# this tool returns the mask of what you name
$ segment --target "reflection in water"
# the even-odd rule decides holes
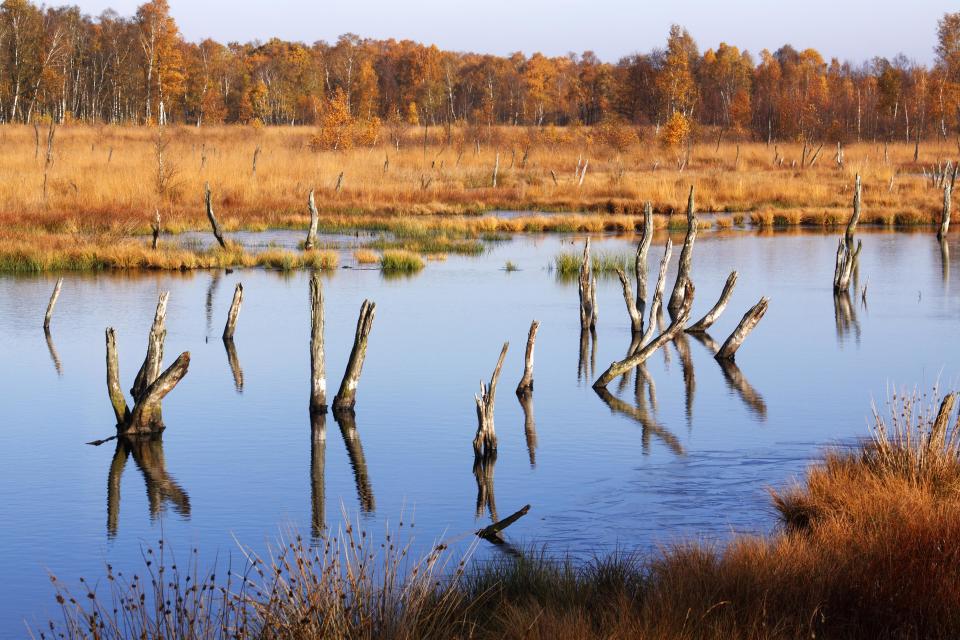
[[[110,467],[108,478],[107,506],[108,516],[107,529],[108,537],[114,538],[117,534],[120,505],[120,489],[121,479],[128,456],[132,453],[134,461],[144,478],[151,518],[156,519],[165,510],[165,504],[169,503],[177,514],[188,518],[190,514],[190,504],[188,495],[167,472],[161,435],[147,437],[133,438],[122,437],[118,438],[115,452]]]
[[[855,309],[851,301],[849,291],[843,291],[839,292],[835,292],[833,296],[838,344],[843,345],[845,339],[849,334],[852,329],[854,333],[856,343],[859,347],[861,335],[861,330],[859,322],[857,318]]]
[[[224,338],[223,341],[227,355],[229,364],[235,384],[235,388],[238,393],[242,393],[244,384],[243,373],[237,353],[233,338]]]
[[[767,410],[766,404],[761,394],[751,385],[733,359],[722,358],[715,360],[721,368],[728,388],[736,391],[748,409],[762,420],[766,420]],[[689,334],[703,344],[712,355],[716,354],[720,347],[712,337],[705,332]]]
[[[583,380],[592,381],[596,367],[597,337],[597,333],[595,329],[582,329],[580,333],[580,338],[578,368],[578,382]]]
[[[371,513],[375,511],[375,500],[368,474],[367,467],[361,441],[356,427],[354,411],[334,411],[334,418],[340,429],[348,454],[351,466],[354,474],[361,510],[365,513]]]
[[[207,288],[205,305],[207,334],[210,334],[212,330],[212,324],[213,306],[215,294],[220,282],[221,274],[220,270],[214,270],[211,275],[211,279]]]
[[[310,468],[311,490],[311,532],[313,539],[317,539],[325,532],[325,457],[326,435],[326,412],[314,411],[311,414],[311,459]]]
[[[946,238],[943,238],[939,243],[940,248],[942,279],[945,286],[949,283],[950,259],[950,252],[949,245]]]
[[[638,405],[646,410],[646,402],[643,395],[643,388],[645,384],[647,388],[650,404],[653,411],[657,412],[657,397],[655,381],[646,368],[645,363],[636,367],[635,398]]]
[[[477,496],[475,510],[475,518],[478,519],[482,517],[485,509],[489,514],[491,521],[495,522],[499,520],[497,513],[494,491],[494,473],[497,455],[495,450],[486,455],[475,456],[473,466],[473,472],[477,485]]]
[[[63,376],[62,369],[62,365],[55,347],[49,328],[45,328],[44,331],[47,346],[56,371],[59,376]]]
[[[694,368],[689,346],[689,341],[685,332],[680,331],[673,341],[679,355],[681,362],[685,393],[685,411],[688,425],[688,429],[692,427],[692,411],[696,386]]]
[[[526,444],[528,452],[530,467],[536,468],[536,460],[537,436],[534,413],[532,393],[524,393],[518,394],[518,398],[524,413],[524,425]]]
[[[656,423],[649,414],[644,403],[640,406],[634,406],[616,397],[605,388],[595,389],[599,396],[612,412],[627,416],[639,423],[642,428],[642,449],[645,454],[649,454],[649,443],[651,435],[657,436],[675,455],[684,455],[684,450],[678,439],[664,427]]]

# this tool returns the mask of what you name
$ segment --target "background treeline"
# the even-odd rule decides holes
[[[593,125],[609,120],[656,126],[669,124],[682,134],[690,127],[713,126],[720,134],[755,139],[910,140],[929,135],[948,136],[960,129],[960,13],[946,15],[939,21],[936,62],[931,69],[902,57],[876,58],[859,66],[823,58],[817,51],[786,46],[754,56],[727,44],[702,52],[684,28],[672,27],[665,48],[626,57],[615,64],[603,62],[590,52],[562,57],[514,54],[508,57],[446,51],[409,41],[367,40],[348,33],[332,44],[272,41],[224,45],[209,39],[198,44],[183,41],[165,0],[148,1],[130,19],[109,11],[96,18],[83,15],[77,7],[44,8],[23,0],[6,0],[0,7],[0,122],[32,122],[44,117],[58,122],[219,124],[320,125],[326,147],[383,137],[414,125],[491,127],[495,125]]]

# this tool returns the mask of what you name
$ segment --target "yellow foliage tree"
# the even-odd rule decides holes
[[[675,147],[679,146],[685,142],[691,133],[691,127],[687,118],[680,111],[674,111],[669,119],[660,132],[660,144],[667,148]]]

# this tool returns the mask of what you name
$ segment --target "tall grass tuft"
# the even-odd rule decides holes
[[[595,274],[613,274],[618,268],[628,271],[633,267],[634,256],[626,252],[607,252],[602,251],[591,254],[591,266]],[[557,254],[554,258],[554,269],[560,276],[567,277],[572,276],[578,273],[583,262],[582,252],[574,252],[565,251]]]
[[[388,250],[383,252],[380,258],[380,267],[384,272],[407,273],[411,273],[419,271],[424,267],[423,259],[415,253],[404,250]]]

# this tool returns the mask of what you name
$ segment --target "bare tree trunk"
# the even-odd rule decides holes
[[[648,320],[647,328],[642,337],[641,344],[647,344],[652,338],[655,325],[655,320],[661,311],[666,279],[667,271],[672,253],[672,241],[668,237],[665,249],[660,265],[657,282],[656,283]]]
[[[324,314],[322,285],[319,274],[315,272],[311,275],[310,284],[311,330],[310,350],[311,372],[311,393],[310,406],[311,412],[318,412],[323,413],[327,411],[326,398],[325,357],[324,342]]]
[[[759,302],[746,312],[738,325],[723,344],[715,357],[719,360],[734,360],[736,352],[746,338],[759,322],[767,311],[769,301],[767,297],[762,297]]]
[[[231,305],[229,309],[227,320],[222,337],[224,341],[229,341],[233,340],[234,335],[243,297],[243,284],[238,282],[236,286]]]
[[[506,341],[503,346],[496,366],[488,384],[481,382],[480,387],[480,393],[475,396],[478,420],[478,427],[473,443],[475,458],[486,458],[495,454],[497,447],[497,440],[494,423],[494,408],[496,389],[505,357],[510,344]]]
[[[694,209],[694,187],[691,186],[688,198],[687,215],[688,228],[679,261],[678,274],[668,306],[668,311],[672,319],[676,318],[677,313],[681,307],[686,284],[690,279],[690,274],[692,263],[692,253],[697,234],[697,221]]]
[[[136,404],[148,388],[157,378],[160,374],[164,343],[166,335],[165,322],[166,311],[169,298],[169,292],[162,292],[159,297],[154,320],[149,334],[146,355],[143,363],[137,374],[130,392]]]
[[[334,412],[354,411],[356,391],[366,354],[369,334],[371,330],[375,312],[375,303],[365,300],[361,306],[354,343],[351,351],[346,369],[338,392],[333,401]]]
[[[114,329],[109,327],[106,331],[106,368],[108,392],[115,415],[117,426],[123,425],[130,419],[130,412],[120,384],[118,357],[116,349],[116,341]]]
[[[738,272],[734,271],[728,277],[725,284],[719,299],[712,309],[699,321],[690,327],[686,329],[686,333],[702,333],[708,330],[718,319],[725,309],[733,292],[738,276]]]
[[[316,241],[318,222],[318,214],[315,202],[314,194],[314,190],[311,189],[308,198],[308,208],[310,215],[310,222],[306,241],[304,247],[308,250],[312,249],[316,246]]]
[[[946,239],[949,229],[951,218],[951,201],[952,187],[950,183],[944,185],[943,205],[941,223],[937,236],[938,240],[942,241]]]
[[[497,187],[498,174],[499,170],[499,164],[500,156],[498,151],[496,154],[492,177],[492,187],[495,188]]]
[[[634,300],[631,285],[622,269],[618,267],[616,271],[622,285],[624,298],[628,313],[631,320],[631,329],[633,334],[642,334],[643,330],[643,320]]]
[[[63,281],[63,277],[59,277],[56,283],[48,303],[44,320],[43,327],[45,331],[49,331],[55,306],[61,291]]]
[[[693,300],[694,290],[693,284],[688,281],[684,286],[684,291],[681,306],[671,325],[658,336],[623,360],[613,363],[593,384],[594,389],[606,388],[608,384],[621,375],[645,362],[656,350],[671,340],[682,330],[684,325],[689,318]]]
[[[253,156],[252,165],[252,177],[256,177],[258,159],[261,152],[261,146],[258,144],[255,149]]]
[[[152,249],[156,250],[158,246],[158,242],[161,228],[161,220],[158,208],[155,212],[154,222],[152,226]]]
[[[637,290],[636,307],[642,318],[645,311],[647,301],[648,255],[654,232],[653,221],[652,205],[649,201],[644,204],[644,226],[643,235],[637,250],[635,261],[635,275],[637,283]]]
[[[211,224],[214,236],[222,248],[226,248],[225,242],[213,210],[212,201],[212,196],[209,183],[205,183],[204,187],[205,191],[205,203],[207,216]]]
[[[190,361],[190,352],[184,352],[147,388],[140,399],[136,401],[129,420],[123,431],[124,435],[152,433],[162,431],[164,427],[161,415],[161,403],[163,399],[179,382],[186,375]]]
[[[525,363],[523,376],[517,387],[516,392],[517,396],[525,396],[532,394],[534,383],[533,375],[534,355],[534,349],[536,336],[539,326],[539,321],[533,320],[529,330],[525,356]]]
[[[595,328],[597,319],[595,304],[596,298],[596,282],[592,275],[592,267],[590,251],[590,241],[589,236],[585,242],[584,251],[581,266],[579,271],[578,288],[580,304],[581,329],[590,329]]]

